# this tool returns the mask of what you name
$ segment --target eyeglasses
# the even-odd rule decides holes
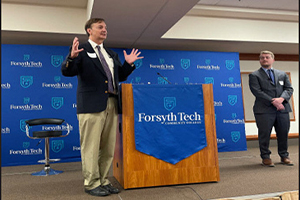
[[[269,56],[260,56],[259,58],[262,60],[267,59],[271,59],[271,57]]]

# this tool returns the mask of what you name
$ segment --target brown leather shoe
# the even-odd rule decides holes
[[[275,166],[271,159],[269,158],[264,159],[262,161],[262,165],[265,166],[271,167],[275,167]]]
[[[281,163],[285,165],[292,166],[294,165],[292,161],[287,157],[283,157],[282,159],[281,157]]]

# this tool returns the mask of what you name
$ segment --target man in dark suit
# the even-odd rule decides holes
[[[276,132],[278,149],[278,153],[281,159],[281,163],[290,166],[293,164],[289,157],[288,148],[288,134],[290,126],[290,121],[289,114],[292,110],[288,102],[293,92],[293,89],[286,73],[279,70],[273,69],[272,65],[274,61],[274,54],[269,51],[262,51],[259,58],[260,60],[261,68],[253,73],[249,74],[249,85],[251,91],[255,97],[255,102],[253,108],[254,115],[256,120],[256,124],[258,128],[258,135],[260,151],[260,155],[262,159],[262,164],[265,166],[273,167],[275,166],[270,157],[271,152],[269,148],[270,137],[273,126]]]
[[[63,76],[77,76],[78,80],[77,95],[77,117],[79,121],[80,141],[81,148],[82,170],[84,178],[84,184],[85,192],[91,195],[98,196],[104,196],[119,193],[118,189],[112,186],[107,177],[113,159],[116,139],[118,110],[118,104],[119,82],[125,81],[135,68],[134,62],[138,59],[142,59],[144,57],[138,57],[140,54],[137,49],[133,49],[129,55],[124,49],[125,62],[121,64],[118,55],[113,51],[105,47],[103,43],[107,36],[107,28],[104,19],[98,18],[92,18],[86,22],[85,27],[89,40],[85,44],[80,44],[77,37],[74,38],[72,47],[66,59],[63,63],[61,68]]]

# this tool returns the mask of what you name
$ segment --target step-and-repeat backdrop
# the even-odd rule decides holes
[[[37,164],[38,160],[44,159],[44,141],[27,138],[25,130],[25,120],[39,118],[59,118],[64,119],[70,124],[71,132],[69,136],[61,138],[54,138],[50,140],[50,158],[60,158],[62,162],[80,161],[80,149],[78,123],[76,112],[76,99],[77,77],[63,77],[60,70],[62,62],[68,53],[69,47],[63,46],[15,45],[2,45],[1,64],[1,146],[2,166],[26,165]],[[137,68],[128,78],[127,83],[138,84],[172,84],[176,85],[189,84],[213,84],[218,152],[237,151],[243,151],[247,149],[246,144],[243,104],[239,60],[239,53],[217,52],[182,51],[157,50],[141,50],[144,59],[136,61]],[[41,128],[51,130],[66,130],[65,124]],[[114,49],[119,55],[120,59],[124,62],[123,49]]]

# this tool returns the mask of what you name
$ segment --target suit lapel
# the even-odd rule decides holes
[[[278,80],[278,74],[276,70],[274,68],[273,70],[274,74],[274,78],[275,84],[274,84],[275,86]]]
[[[264,80],[265,78],[266,82],[268,82],[273,85],[275,85],[272,81],[271,79],[267,74],[261,67],[260,69],[260,73]],[[274,70],[274,74],[275,84],[276,82],[276,77],[275,79],[276,75],[275,77],[275,72]]]
[[[101,63],[99,57],[98,59],[98,55],[96,58],[91,58],[90,56],[90,58],[98,69],[106,76],[106,74]],[[89,42],[88,42],[84,44],[84,47],[87,52],[92,54],[96,54],[97,55],[96,53]]]

